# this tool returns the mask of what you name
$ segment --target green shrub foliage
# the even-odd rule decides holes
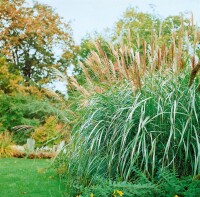
[[[12,131],[14,135],[13,136],[13,137],[18,144],[22,144],[26,142],[26,138],[30,136],[31,128],[34,128],[44,123],[45,119],[46,118],[52,115],[55,115],[60,118],[61,121],[63,121],[65,116],[65,112],[60,110],[62,108],[61,107],[54,104],[49,100],[45,99],[39,99],[36,97],[29,95],[24,96],[24,95],[19,94],[13,95],[9,95],[4,94],[0,95],[0,132],[2,132],[6,130]],[[22,129],[16,130],[12,129],[17,126],[21,126],[25,128],[29,128],[28,130],[26,129]]]

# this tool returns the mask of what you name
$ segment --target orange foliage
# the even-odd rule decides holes
[[[67,50],[69,53],[73,53],[75,48],[74,43],[72,37],[72,32],[71,28],[69,24],[62,21],[61,17],[49,6],[41,4],[34,2],[32,7],[23,0],[1,0],[0,7],[0,54],[4,55],[9,61],[14,64],[16,68],[20,70],[21,74],[24,76],[26,81],[32,79],[36,82],[39,81],[42,83],[47,83],[51,77],[52,79],[51,70],[52,66],[57,64],[56,63],[54,55],[53,48],[56,47],[63,49],[63,52]],[[69,55],[70,59],[72,57]]]
[[[45,120],[45,124],[37,128],[36,129],[34,133],[33,131],[32,138],[35,139],[37,145],[41,146],[45,144],[45,143],[50,144],[57,144],[62,140],[60,139],[66,138],[67,133],[67,128],[61,123],[59,123],[56,117],[57,116],[50,116]]]

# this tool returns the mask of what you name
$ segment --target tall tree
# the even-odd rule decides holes
[[[5,56],[8,61],[13,64],[13,68],[19,69],[21,74],[25,79],[26,82],[34,81],[35,82],[46,83],[52,80],[52,67],[55,66],[59,69],[66,70],[66,65],[58,63],[59,57],[56,57],[56,51],[62,52],[66,54],[73,54],[75,47],[72,37],[72,31],[70,25],[67,23],[63,22],[62,18],[49,6],[41,4],[35,1],[30,5],[25,2],[25,0],[1,0],[0,5],[0,53]],[[69,59],[67,63],[71,63]]]
[[[139,44],[142,44],[142,40],[145,40],[147,44],[151,43],[153,37],[156,35],[161,45],[163,44],[170,45],[172,41],[172,34],[176,34],[176,37],[180,36],[180,39],[182,39],[184,35],[182,35],[183,31],[194,25],[192,23],[192,22],[193,21],[188,18],[180,15],[178,17],[177,15],[171,16],[168,17],[163,19],[156,15],[147,13],[140,12],[133,8],[129,8],[124,12],[123,16],[115,25],[115,27],[112,39],[115,41],[120,38],[121,39],[126,43],[128,44],[135,45],[138,47]]]
[[[142,12],[138,12],[135,8],[129,8],[124,12],[123,16],[115,25],[114,34],[113,39],[115,40],[121,38],[119,39],[123,39],[124,42],[127,42],[127,38],[128,36],[130,40],[128,42],[136,43],[138,38],[138,36],[141,36],[139,37],[147,40],[145,41],[150,41],[152,33],[155,32],[157,33],[159,29],[160,23],[160,19],[157,17],[151,14]]]

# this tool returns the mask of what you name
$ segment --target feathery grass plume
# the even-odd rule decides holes
[[[88,84],[83,85],[79,85],[77,81],[73,78],[69,77],[69,84],[75,87],[80,93],[85,95],[85,96],[93,94],[97,92],[106,90],[114,84],[132,82],[132,89],[142,89],[143,84],[145,83],[144,79],[146,75],[152,76],[158,72],[164,73],[171,70],[178,75],[188,64],[189,60],[199,52],[196,49],[197,43],[200,37],[199,29],[194,27],[191,16],[191,25],[186,28],[182,17],[180,30],[172,31],[171,36],[169,39],[169,43],[161,42],[166,39],[162,34],[162,28],[157,35],[152,29],[151,37],[151,41],[148,45],[145,40],[141,40],[140,36],[137,34],[137,44],[133,47],[131,44],[131,35],[129,30],[127,43],[120,41],[116,44],[107,43],[107,51],[104,51],[100,42],[93,43],[96,47],[95,51],[91,51],[85,62],[81,63],[80,64]],[[194,59],[192,59],[192,68],[195,64]]]
[[[200,61],[192,70],[190,76],[189,87],[192,86],[193,83],[196,76],[200,69]]]
[[[74,87],[86,97],[90,95],[89,93],[83,86],[79,85],[79,84],[75,77],[71,76],[69,76],[70,82]]]

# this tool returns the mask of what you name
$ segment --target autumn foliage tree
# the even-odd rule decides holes
[[[57,51],[68,55],[68,65],[74,53],[76,47],[72,38],[72,31],[70,25],[67,23],[63,22],[62,18],[49,6],[41,4],[35,1],[30,5],[25,2],[25,0],[0,0],[0,54],[6,57],[7,61],[13,65],[13,69],[18,69],[26,82],[34,81],[36,83],[40,82],[41,84],[49,82],[53,79],[52,72],[52,68],[53,66],[61,70],[66,70],[66,64],[57,63],[60,58],[55,55]]]

